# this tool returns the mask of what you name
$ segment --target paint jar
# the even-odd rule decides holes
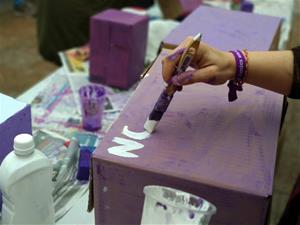
[[[170,188],[161,186],[145,186],[144,189],[145,198],[143,211],[141,225],[152,224],[162,225],[169,224],[177,225],[182,224],[208,225],[212,216],[216,213],[216,207],[212,204],[202,198],[185,192]]]
[[[102,119],[104,108],[106,93],[104,86],[94,84],[92,85],[88,85],[81,87],[79,91],[81,107],[82,119],[82,124],[84,129],[90,131],[96,131],[102,128]]]

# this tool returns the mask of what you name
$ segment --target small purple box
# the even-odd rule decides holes
[[[140,75],[143,71],[147,39],[148,23],[148,17],[137,15],[113,9],[109,9],[91,17],[90,26],[90,81],[99,82],[116,88],[126,89],[139,80]]]

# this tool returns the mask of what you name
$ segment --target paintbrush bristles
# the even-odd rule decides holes
[[[151,134],[155,129],[158,123],[158,121],[153,120],[149,120],[149,118],[148,118],[144,125],[144,129]]]

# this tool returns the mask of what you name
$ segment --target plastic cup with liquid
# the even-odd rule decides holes
[[[84,129],[90,131],[96,131],[102,128],[102,122],[106,93],[104,86],[94,84],[92,85],[88,85],[81,87],[79,91],[81,107],[82,119],[82,124]]]
[[[144,189],[145,198],[142,217],[141,225],[148,225],[152,224],[161,225],[171,224],[174,225],[191,224],[204,225],[208,225],[210,221],[212,216],[216,213],[216,208],[214,205],[202,198],[182,191],[171,188],[160,186],[145,186]]]

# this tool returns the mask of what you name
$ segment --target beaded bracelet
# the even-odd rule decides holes
[[[235,101],[237,99],[237,95],[236,91],[242,91],[243,89],[242,84],[243,86],[245,75],[247,74],[248,70],[248,54],[247,50],[244,50],[244,55],[242,51],[238,50],[233,50],[235,51],[230,51],[233,55],[235,59],[236,65],[236,73],[235,80],[230,80],[227,85],[229,89],[228,98],[229,102]]]

